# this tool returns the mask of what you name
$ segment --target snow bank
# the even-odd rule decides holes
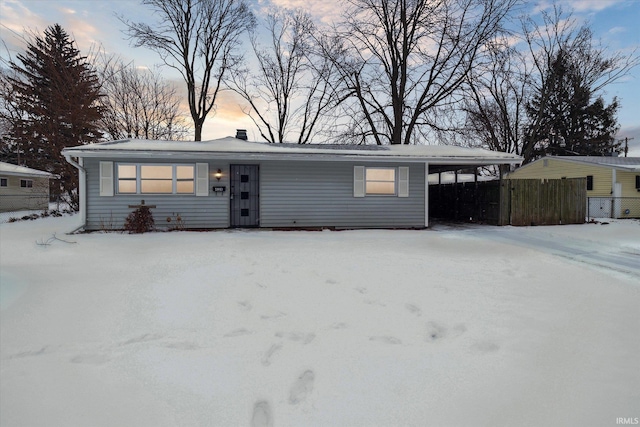
[[[0,273],[23,291],[0,310],[0,424],[10,426],[216,425],[225,426],[377,426],[614,425],[616,417],[637,417],[640,398],[639,337],[640,288],[636,277],[605,274],[532,249],[487,240],[453,230],[306,232],[240,231],[154,233],[137,235],[95,233],[62,237],[76,243],[53,242],[47,247],[35,243],[76,227],[77,217],[0,224]],[[600,227],[614,233],[619,224],[593,225],[554,227],[554,233],[586,234]],[[625,231],[630,240],[640,241],[638,229]],[[2,278],[0,299],[4,299],[7,284]],[[511,234],[527,231],[509,227]]]

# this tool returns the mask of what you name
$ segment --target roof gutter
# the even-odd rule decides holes
[[[67,162],[76,168],[79,172],[79,186],[78,190],[79,194],[79,208],[81,219],[81,225],[68,233],[66,234],[73,234],[80,230],[84,228],[86,224],[86,171],[82,165],[83,161],[82,157],[78,157],[79,162],[75,162],[69,153],[63,150],[62,152]]]
[[[357,161],[384,162],[423,163],[427,160],[430,164],[451,165],[461,164],[468,165],[509,164],[522,164],[522,157],[492,157],[480,158],[472,156],[432,156],[424,157],[420,156],[386,155],[373,155],[343,154],[339,155],[326,153],[288,153],[285,158],[281,153],[244,152],[206,151],[180,151],[124,150],[109,149],[111,150],[73,150],[73,154],[84,157],[117,158],[129,159],[134,158],[176,159],[198,158],[205,159],[229,160],[241,158],[255,160],[281,160],[306,161],[310,160],[319,161],[347,161],[352,162]],[[63,153],[66,157],[68,153]]]

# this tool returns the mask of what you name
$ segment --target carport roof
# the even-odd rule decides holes
[[[75,157],[103,157],[118,158],[134,156],[138,158],[184,158],[197,156],[201,158],[218,158],[259,160],[266,159],[311,160],[357,160],[382,161],[427,162],[431,164],[464,166],[473,165],[506,164],[521,164],[522,158],[514,154],[491,151],[483,149],[440,145],[390,145],[386,146],[370,145],[302,144],[273,144],[247,141],[231,137],[207,141],[165,141],[129,139],[65,148],[62,154]]]

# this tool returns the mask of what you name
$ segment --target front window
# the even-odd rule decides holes
[[[117,179],[118,185],[118,193],[123,194],[194,194],[195,183],[195,165],[150,165],[118,164],[118,175]]]
[[[168,194],[173,192],[173,166],[140,165],[141,173],[141,193],[158,194]]]
[[[0,187],[7,187],[8,185],[8,179],[6,178],[0,178]]]
[[[181,165],[176,167],[176,192],[180,194],[189,194],[194,193],[194,185],[195,187],[194,178],[195,174],[193,165]]]
[[[133,194],[137,193],[137,169],[136,165],[132,165],[118,164],[118,193],[125,194]]]
[[[366,168],[365,173],[365,191],[367,195],[396,195],[396,168]]]
[[[21,187],[24,188],[32,188],[33,186],[33,181],[31,180],[22,179],[21,182]]]

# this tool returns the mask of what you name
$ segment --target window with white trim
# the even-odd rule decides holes
[[[130,164],[118,164],[117,167],[118,183],[117,188],[117,192],[121,194],[137,194],[137,166]]]
[[[8,185],[8,179],[6,178],[0,178],[0,187],[7,187]]]
[[[118,194],[194,194],[195,186],[195,165],[140,164],[129,164],[123,163],[117,165],[117,190]]]
[[[381,168],[365,167],[365,195],[396,195],[396,168]]]
[[[32,188],[33,186],[33,180],[25,179],[21,179],[20,182],[20,186],[23,188]]]
[[[409,167],[404,166],[396,167],[376,167],[354,166],[354,179],[353,183],[354,197],[381,196],[395,196],[404,198],[409,197]]]

